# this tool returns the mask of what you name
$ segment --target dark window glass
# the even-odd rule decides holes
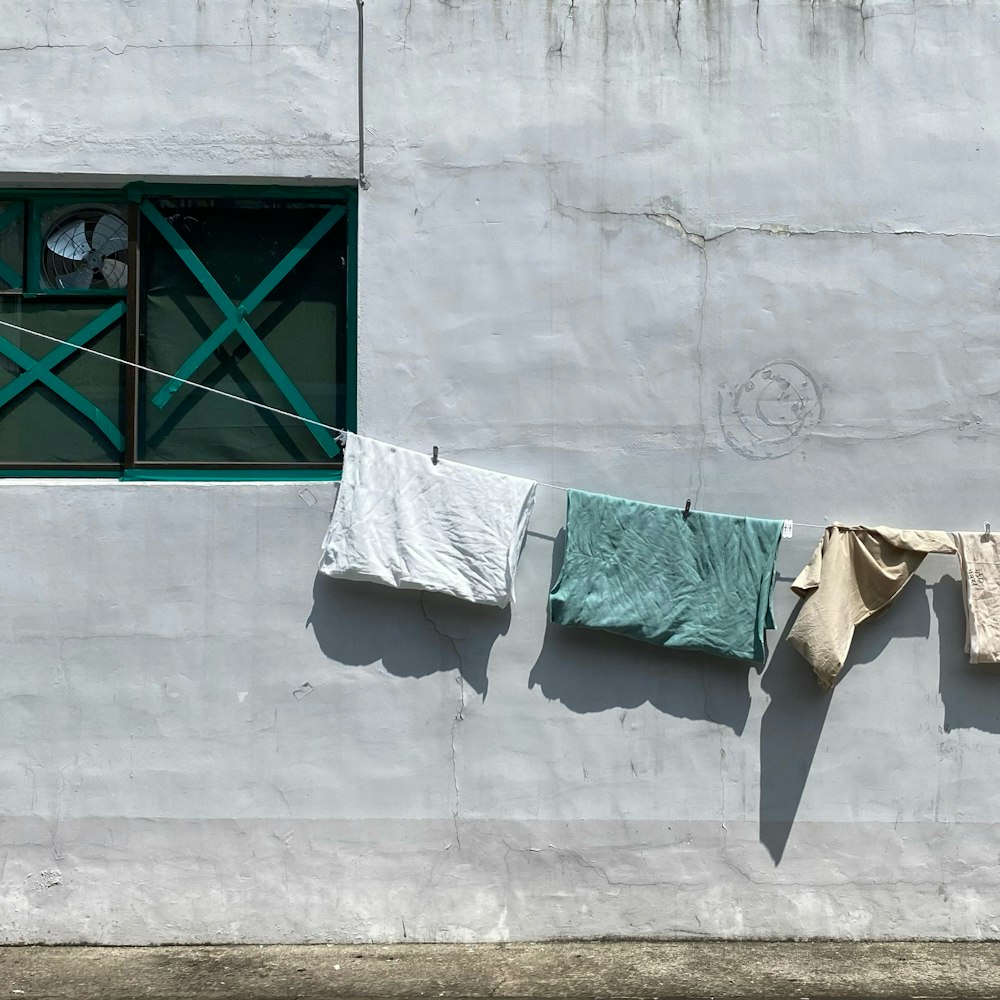
[[[227,300],[220,303],[217,288],[210,291],[162,234],[144,219],[141,232],[141,273],[140,364],[174,374],[226,319],[225,305],[239,306],[330,212],[333,205],[274,201],[185,199],[156,201],[156,208],[209,272]],[[245,318],[249,330],[231,328],[215,349],[186,378],[282,410],[311,415],[323,423],[343,427],[345,404],[346,283],[347,225],[344,217],[319,239]],[[314,434],[305,423],[176,383],[164,393],[165,378],[139,373],[138,461],[176,463],[329,463],[339,456],[327,433]],[[295,393],[274,371],[284,372]]]
[[[0,200],[0,290],[18,290],[23,288],[24,232],[23,218],[24,214],[24,203]]]
[[[0,465],[64,463],[68,465],[121,465],[124,400],[121,366],[110,361],[69,349],[31,335],[0,326]],[[0,295],[0,319],[62,339],[69,339],[92,323],[103,328],[87,339],[85,346],[120,358],[124,352],[124,321],[119,317],[106,326],[101,319],[108,308],[108,302],[47,302]],[[46,373],[47,360],[58,362]]]

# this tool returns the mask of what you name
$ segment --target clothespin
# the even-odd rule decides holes
[[[984,523],[984,536],[983,540],[987,541],[991,540],[991,526],[989,520]]]
[[[435,445],[432,450],[432,463],[436,466],[438,463],[439,448]]]
[[[691,508],[691,500],[689,497],[686,501],[685,506],[683,512],[683,516],[685,519],[689,516]]]

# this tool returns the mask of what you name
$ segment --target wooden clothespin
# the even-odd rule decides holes
[[[683,512],[683,516],[685,519],[689,516],[691,509],[691,500],[689,497],[686,501],[685,506]]]
[[[984,523],[984,532],[983,541],[991,541],[991,526],[989,520]]]
[[[432,449],[432,462],[435,466],[438,464],[439,448],[435,445]]]

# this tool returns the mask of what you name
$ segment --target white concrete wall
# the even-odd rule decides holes
[[[674,936],[997,937],[1000,674],[966,664],[956,561],[932,556],[890,614],[860,631],[844,680],[829,697],[781,638],[795,606],[787,586],[820,534],[801,525],[781,549],[778,621],[767,671],[546,625],[545,596],[558,559],[563,496],[542,489],[520,570],[513,614],[313,577],[333,490],[310,507],[297,486],[10,482],[0,483],[0,854],[1,941],[119,942],[507,939],[613,934]],[[1000,247],[996,166],[1000,149],[1000,4],[986,0],[748,0],[367,0],[368,177],[360,204],[360,427],[369,434],[522,475],[654,501],[763,516],[973,530],[997,511]],[[4,10],[0,170],[8,178],[64,175],[346,178],[356,173],[356,11],[352,0],[56,0]],[[809,403],[800,427],[761,394],[768,365],[794,382]]]

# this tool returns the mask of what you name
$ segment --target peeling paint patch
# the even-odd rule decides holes
[[[25,886],[27,890],[34,892],[42,892],[47,889],[53,888],[62,884],[62,874],[59,870],[53,869],[48,869],[35,873],[29,873],[25,879]]]

